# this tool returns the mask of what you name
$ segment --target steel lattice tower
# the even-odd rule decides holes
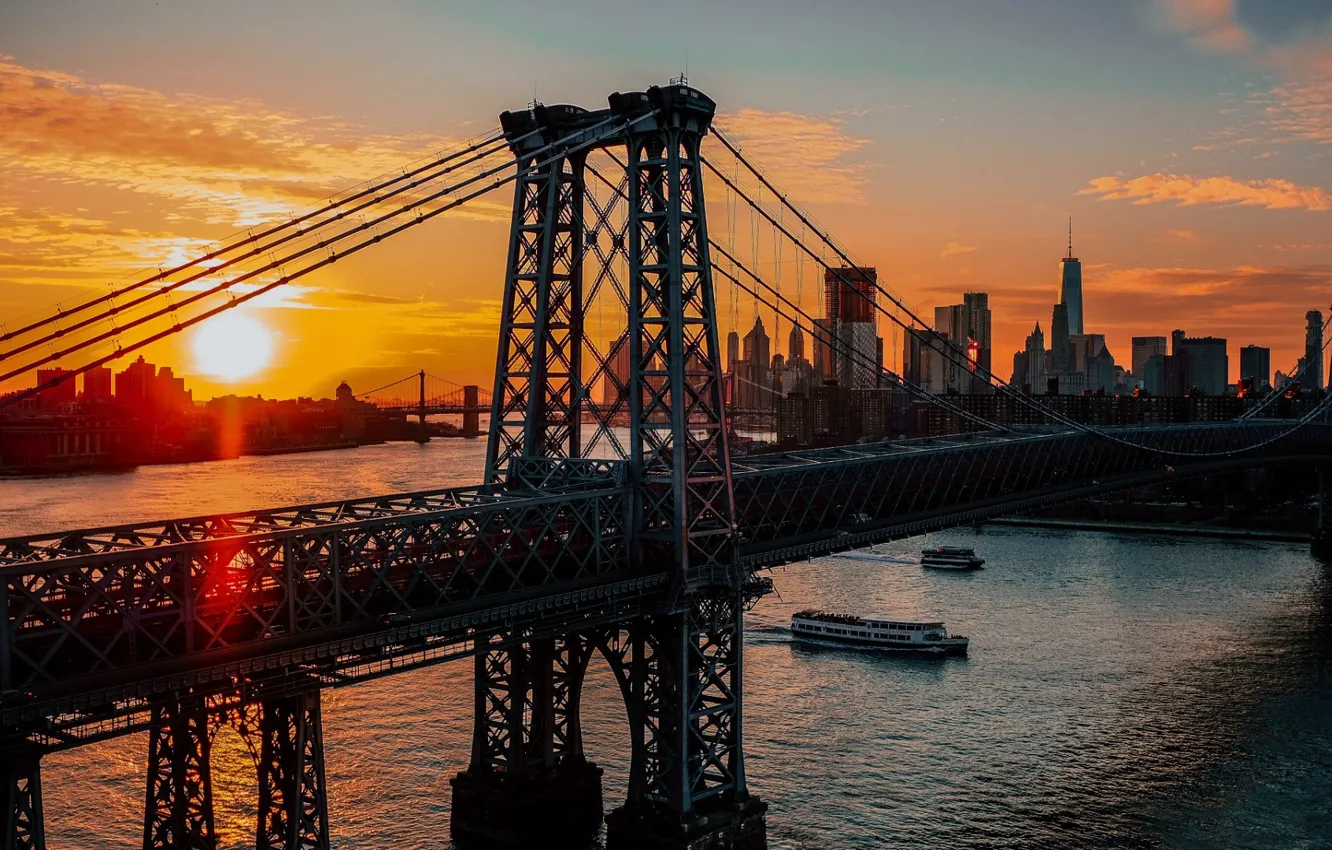
[[[455,780],[455,835],[483,835],[518,807],[565,809],[600,813],[599,771],[584,761],[576,707],[583,671],[594,647],[606,656],[621,683],[633,732],[629,800],[610,818],[610,846],[632,848],[646,835],[676,835],[685,846],[700,834],[725,832],[727,846],[763,846],[763,805],[746,793],[741,742],[741,627],[745,588],[735,562],[735,515],[700,149],[715,112],[714,101],[682,83],[611,97],[608,111],[553,105],[500,116],[518,167],[486,471],[488,481],[520,483],[517,469],[569,469],[586,462],[585,419],[605,434],[618,414],[627,416],[628,446],[613,439],[632,490],[632,560],[638,572],[671,571],[673,589],[665,608],[594,633],[539,640],[524,634],[497,635],[476,661],[476,720],[471,767]],[[614,274],[616,255],[628,262],[628,282],[621,291],[628,322],[625,334],[603,355],[584,338],[585,273],[598,284]],[[614,196],[603,206],[587,196],[587,153],[603,149],[623,172]],[[615,401],[599,406],[589,400],[592,381],[615,377],[610,363],[625,345],[630,372]],[[622,230],[608,224],[610,208],[618,199],[628,207]],[[596,248],[605,229],[615,235],[610,252]]]

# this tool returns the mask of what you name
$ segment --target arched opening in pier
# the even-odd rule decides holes
[[[607,812],[621,805],[627,797],[631,748],[630,729],[625,702],[619,683],[604,655],[599,651],[594,651],[591,655],[582,689],[580,716],[586,758],[603,768],[602,794],[604,808]]]
[[[243,846],[254,841],[257,812],[256,790],[258,783],[257,767],[251,746],[258,746],[258,739],[253,730],[247,730],[255,738],[250,745],[232,722],[226,722],[219,727],[211,740],[210,765],[215,823],[219,847]]]

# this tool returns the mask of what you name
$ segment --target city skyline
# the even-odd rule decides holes
[[[1038,319],[1047,335],[1066,218],[1075,217],[1086,323],[1124,361],[1133,337],[1176,329],[1270,347],[1275,370],[1289,370],[1303,351],[1294,328],[1308,309],[1324,309],[1332,281],[1326,109],[1332,78],[1326,10],[1313,3],[1243,4],[1164,0],[1067,14],[1054,2],[976,4],[946,19],[906,2],[874,10],[847,3],[835,27],[797,9],[746,17],[744,2],[718,16],[715,31],[700,35],[670,24],[652,50],[629,53],[584,39],[543,43],[542,24],[564,33],[563,17],[537,10],[518,28],[504,11],[399,3],[320,16],[243,4],[234,18],[267,24],[242,28],[199,11],[146,4],[17,3],[0,10],[0,105],[17,118],[0,131],[1,177],[14,189],[0,215],[0,299],[7,322],[182,257],[241,227],[308,207],[320,197],[493,125],[496,102],[600,103],[606,77],[648,85],[682,70],[723,104],[719,121],[865,264],[924,313],[966,291],[989,292],[995,351],[1017,351]],[[363,386],[417,367],[483,382],[492,365],[508,198],[495,198],[494,208],[437,223],[319,274],[248,311],[273,349],[269,366],[244,377],[228,376],[185,335],[148,349],[149,359],[178,363],[202,397],[234,392],[273,395],[325,394],[344,376]],[[304,26],[330,37],[355,29],[369,34],[373,48],[325,72],[352,85],[306,82],[292,70],[315,60],[318,38],[275,47]],[[836,34],[865,51],[809,68],[784,49]],[[427,47],[447,33],[473,36],[434,58],[382,62],[392,38]],[[526,57],[513,68],[474,76],[483,53],[508,46]],[[605,17],[613,35],[640,22],[641,11],[617,17],[587,1],[573,11]],[[774,352],[785,352],[788,325],[767,315]],[[902,348],[880,320],[888,365]],[[1012,36],[1000,44],[985,38],[995,26]],[[816,287],[806,287],[804,307],[817,310]],[[118,40],[114,50],[95,47],[108,32]],[[910,47],[923,39],[934,45],[934,56]],[[716,51],[724,40],[745,50]]]

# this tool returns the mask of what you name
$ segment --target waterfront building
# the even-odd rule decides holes
[[[74,403],[77,397],[75,379],[67,369],[56,367],[37,370],[37,382],[39,386],[51,381],[66,378],[63,382],[40,392],[38,396],[40,406],[46,408],[52,408]]]
[[[82,400],[90,402],[96,401],[105,402],[110,402],[113,396],[113,380],[111,368],[103,366],[90,369],[83,374],[83,389]]]

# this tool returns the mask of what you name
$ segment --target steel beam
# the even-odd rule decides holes
[[[262,703],[260,722],[258,817],[256,844],[258,850],[329,850],[327,796],[319,689],[312,689],[298,695],[267,700]]]
[[[35,752],[7,754],[0,770],[0,781],[4,781],[4,815],[3,850],[46,850],[40,769],[40,754]]]
[[[203,699],[186,698],[168,700],[154,708],[149,735],[147,782],[142,845],[145,850],[214,850],[217,840],[214,819],[210,759],[210,733],[208,711]]]

